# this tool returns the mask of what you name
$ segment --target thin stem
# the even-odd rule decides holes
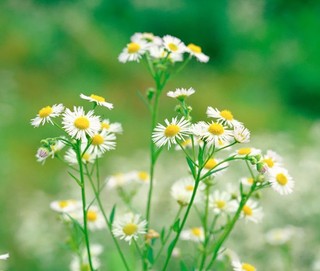
[[[86,196],[85,185],[83,169],[82,159],[81,152],[81,142],[82,141],[78,140],[76,145],[75,148],[77,156],[77,161],[78,159],[80,177],[81,189],[82,206],[83,218],[83,229],[85,241],[88,257],[89,266],[91,271],[95,271],[94,270],[92,263],[91,255],[90,250],[89,236],[87,224],[87,217],[86,200]]]
[[[130,269],[125,257],[121,249],[117,239],[115,237],[112,232],[112,225],[109,220],[106,214],[100,198],[100,191],[99,189],[97,190],[93,182],[92,176],[89,174],[89,170],[87,166],[86,167],[86,172],[92,188],[96,199],[100,210],[108,227],[109,230],[114,243],[115,243],[117,250],[127,271],[130,271]],[[96,175],[97,173],[97,179],[99,176],[99,171],[97,166],[97,170]],[[100,182],[99,180],[98,183]]]

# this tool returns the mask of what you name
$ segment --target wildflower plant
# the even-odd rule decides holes
[[[293,192],[294,182],[288,172],[283,166],[281,157],[272,150],[265,152],[247,145],[250,141],[250,132],[243,123],[235,118],[232,112],[226,109],[221,110],[210,104],[206,110],[207,119],[194,122],[188,102],[197,91],[192,88],[179,88],[166,92],[167,99],[176,99],[175,116],[158,122],[159,100],[170,78],[185,67],[193,58],[203,63],[209,60],[200,47],[192,43],[187,45],[178,38],[168,35],[161,38],[150,33],[135,33],[118,58],[120,62],[143,62],[154,81],[154,87],[149,88],[145,95],[140,95],[150,112],[150,158],[149,171],[135,171],[111,175],[101,182],[99,170],[99,158],[116,147],[116,135],[122,132],[121,125],[102,118],[95,113],[96,106],[106,110],[112,109],[113,105],[100,96],[81,94],[81,98],[93,103],[93,110],[87,111],[82,107],[65,108],[61,105],[48,106],[41,109],[31,123],[35,127],[45,124],[53,124],[64,135],[40,141],[42,145],[36,153],[37,161],[44,163],[48,157],[58,157],[68,165],[70,175],[76,182],[80,189],[81,201],[69,200],[59,201],[51,203],[51,208],[61,214],[73,231],[80,232],[86,248],[86,255],[78,245],[79,236],[75,235],[73,242],[80,260],[88,270],[96,270],[101,265],[96,256],[91,257],[89,232],[96,230],[107,230],[111,236],[122,260],[124,269],[128,271],[137,269],[130,265],[119,242],[133,245],[136,254],[141,260],[141,270],[172,270],[170,263],[176,255],[180,255],[181,270],[214,270],[218,261],[226,250],[225,244],[238,220],[256,223],[261,221],[263,214],[259,199],[260,191],[271,188],[282,196]],[[179,150],[186,163],[186,174],[172,184],[170,193],[173,201],[177,203],[177,211],[169,226],[155,227],[150,215],[155,203],[153,199],[156,167],[161,152],[172,149]],[[108,215],[100,198],[100,194],[105,188],[110,190],[115,188],[127,211],[122,214],[114,206]],[[247,171],[247,176],[239,176],[239,180],[231,180],[232,188],[223,190],[219,186],[219,180],[236,163],[241,163]],[[137,210],[132,200],[142,184],[149,186],[144,210]],[[183,257],[184,253],[183,248],[177,248],[178,241],[197,243],[195,255],[187,261]],[[241,262],[237,259],[230,262],[229,269],[251,271],[257,270],[253,265]],[[86,184],[91,187],[94,197],[88,204]],[[189,220],[193,212],[197,214],[197,222]],[[69,148],[63,157],[60,153],[63,147]],[[78,265],[78,261],[74,260],[73,268]],[[56,120],[61,118],[61,124]]]

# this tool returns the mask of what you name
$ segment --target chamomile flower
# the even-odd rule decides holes
[[[113,223],[113,228],[112,232],[114,236],[124,240],[131,244],[132,240],[137,240],[139,236],[139,235],[144,234],[146,233],[146,229],[147,221],[145,220],[141,220],[140,215],[135,214],[131,213],[127,213],[129,214],[126,214],[121,218],[117,220]]]
[[[250,131],[242,125],[238,125],[234,126],[234,139],[239,143],[248,143],[250,140]]]
[[[285,195],[289,194],[293,192],[294,184],[294,182],[291,176],[289,175],[287,170],[283,168],[279,167],[278,167],[270,171],[269,172],[269,177],[268,179],[270,183],[272,188],[281,195]]]
[[[55,104],[52,106],[47,106],[40,109],[36,117],[37,118],[32,119],[31,121],[31,125],[33,125],[35,127],[39,127],[40,125],[44,125],[45,123],[49,123],[53,124],[51,118],[57,117],[63,112],[64,108],[65,107],[61,104]]]
[[[230,127],[233,127],[238,125],[241,124],[239,121],[235,120],[232,113],[228,110],[224,110],[220,111],[216,108],[208,107],[206,112],[208,117],[216,119],[218,122],[226,125]]]
[[[188,205],[190,201],[195,187],[195,183],[193,179],[191,178],[183,178],[175,182],[171,188],[171,196],[176,200],[179,205],[184,206]],[[197,193],[195,197],[194,202],[198,202],[200,195],[202,189],[203,191],[203,183],[200,183],[198,189]]]
[[[192,88],[187,89],[183,88],[178,88],[174,91],[169,91],[167,94],[168,97],[174,98],[179,100],[182,101],[187,97],[188,97],[195,93],[195,90]]]
[[[152,46],[148,48],[148,52],[149,51],[151,57],[155,59],[165,59],[165,58],[171,61],[172,63],[179,62],[183,61],[183,54],[179,53],[174,53],[167,51],[164,47],[160,46]]]
[[[156,36],[152,33],[145,32],[143,33],[135,33],[135,34],[131,36],[130,40],[133,42],[138,42],[138,43],[142,41],[153,44],[159,46],[162,44],[162,39],[160,37]]]
[[[107,151],[115,149],[116,144],[115,140],[116,138],[115,134],[102,131],[102,132],[94,134],[91,138],[91,144],[88,150],[89,153],[93,153],[94,155],[99,156]]]
[[[171,123],[167,118],[165,121],[165,126],[161,124],[158,124],[155,128],[152,134],[152,139],[154,143],[155,143],[157,147],[161,147],[167,144],[168,144],[168,148],[170,148],[172,143],[173,144],[177,144],[177,140],[179,140],[183,141],[186,136],[188,135],[189,131],[190,123],[184,118],[183,117],[179,120],[175,117],[176,118],[172,118]]]
[[[80,201],[79,201],[71,199],[67,200],[64,200],[54,201],[50,203],[50,208],[55,211],[59,213],[72,213],[77,211],[82,208],[81,207],[82,205]]]
[[[111,133],[120,134],[124,131],[123,130],[121,123],[116,122],[114,123],[110,123],[109,119],[104,119],[101,123],[101,129],[102,131],[106,131]]]
[[[293,227],[289,226],[282,228],[276,228],[272,229],[266,233],[265,237],[266,241],[268,244],[277,246],[278,245],[282,245],[288,243],[295,234],[295,231]]]
[[[282,157],[275,152],[271,150],[267,150],[266,154],[264,155],[262,159],[263,161],[268,167],[270,169],[277,167],[281,167],[282,165]]]
[[[124,63],[128,62],[133,61],[139,62],[142,56],[146,51],[148,47],[148,43],[146,41],[142,40],[138,40],[128,43],[127,45],[123,50],[119,56],[118,59],[120,62]]]
[[[219,214],[224,213],[229,211],[229,204],[231,200],[231,196],[229,193],[222,191],[224,192],[221,192],[217,190],[215,190],[213,194],[209,196],[209,206],[215,214]]]
[[[141,183],[146,184],[150,182],[150,176],[148,172],[144,171],[134,171],[132,175],[133,177],[133,181],[137,182],[141,184]]]
[[[256,271],[256,268],[252,265],[251,264],[238,261],[234,261],[232,262],[233,270],[236,271]]]
[[[93,231],[98,230],[100,230],[106,228],[106,223],[104,218],[102,214],[99,210],[97,206],[92,206],[87,210],[86,214],[87,218],[87,225],[89,229]]]
[[[9,253],[4,254],[0,255],[0,260],[7,260],[9,257]]]
[[[212,177],[219,175],[224,172],[224,169],[229,166],[229,163],[226,162],[219,164],[221,161],[221,159],[218,159],[211,157],[206,162],[203,168],[202,172],[205,174],[209,172],[216,171],[212,174],[209,175]]]
[[[98,105],[103,106],[109,109],[111,109],[113,108],[113,104],[108,102],[106,102],[105,98],[94,94],[92,94],[89,96],[82,94],[80,94],[80,97],[85,100],[89,100],[88,101],[96,103]]]
[[[193,126],[193,133],[197,136],[201,138],[209,144],[207,145],[211,145],[220,146],[222,142],[225,145],[233,141],[233,132],[230,130],[223,124],[218,122],[214,122],[208,123],[201,121]]]
[[[205,241],[204,240],[204,231],[202,227],[195,227],[181,231],[180,239],[181,238],[183,240],[197,242],[197,243]]]
[[[98,116],[94,116],[94,111],[90,111],[86,114],[82,107],[75,107],[73,112],[68,108],[63,115],[63,122],[62,120],[63,127],[70,136],[77,139],[86,140],[87,135],[90,137],[99,131],[101,127],[100,121]]]
[[[254,179],[251,177],[244,177],[240,178],[241,185],[242,184],[246,186],[252,186],[253,182],[254,184]]]
[[[124,187],[127,185],[132,182],[133,178],[132,174],[124,173],[120,173],[109,176],[106,180],[108,189],[112,189],[117,188]]]
[[[261,155],[261,150],[255,148],[247,147],[243,147],[245,148],[241,148],[235,151],[237,152],[235,153],[236,157],[244,157],[251,156],[249,157],[257,156]]]
[[[168,50],[169,52],[181,54],[187,51],[185,44],[178,38],[174,37],[170,35],[167,35],[163,37],[163,45],[167,51]]]
[[[91,163],[91,164],[95,162],[95,160],[98,156],[98,154],[92,152],[92,147],[90,150],[90,148],[86,149],[87,145],[86,143],[85,143],[81,145],[82,158],[82,162],[86,164]],[[70,148],[69,148],[66,153],[65,152],[64,158],[70,165],[74,165],[78,164],[78,160],[77,155],[74,149]],[[83,153],[83,152],[85,149],[87,150]]]
[[[200,62],[204,62],[205,63],[209,61],[209,57],[203,53],[202,54],[202,49],[201,47],[196,45],[192,43],[191,43],[187,45],[186,51],[191,55],[197,58]]]
[[[263,215],[261,206],[260,208],[257,202],[251,199],[249,199],[243,207],[241,213],[241,218],[243,218],[247,221],[251,221],[255,223],[257,223],[261,221]]]

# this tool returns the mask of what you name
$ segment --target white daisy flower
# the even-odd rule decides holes
[[[279,167],[278,167],[269,171],[269,177],[268,179],[270,183],[272,188],[281,195],[285,195],[289,194],[293,192],[294,184],[294,182],[291,176],[289,175],[287,170],[283,168]]]
[[[208,107],[206,112],[207,116],[213,118],[217,119],[218,122],[226,125],[230,127],[232,127],[237,126],[241,124],[239,121],[235,120],[232,113],[228,110],[224,110],[220,111],[216,108]]]
[[[224,213],[229,211],[229,204],[231,200],[231,196],[229,193],[222,191],[224,192],[221,192],[217,190],[215,190],[213,194],[209,196],[209,206],[215,214],[219,214]]]
[[[89,153],[93,153],[94,155],[99,156],[107,151],[115,149],[116,144],[115,139],[116,141],[116,137],[115,134],[103,131],[102,132],[94,134],[91,138],[91,144],[88,150]]]
[[[187,51],[185,44],[178,38],[168,35],[167,35],[163,37],[163,45],[169,52],[182,54],[183,53]]]
[[[261,154],[261,150],[255,148],[247,147],[243,147],[245,148],[241,148],[235,151],[237,152],[235,153],[236,157],[241,157],[252,156],[256,156]]]
[[[150,182],[150,176],[148,172],[144,171],[134,171],[133,174],[133,179],[134,177],[133,181],[140,183],[144,183],[146,184]]]
[[[209,158],[205,164],[202,171],[203,175],[204,175],[209,172],[213,170],[218,171],[210,175],[212,177],[214,177],[223,173],[225,168],[229,166],[229,163],[226,162],[219,164],[222,160],[221,159]]]
[[[248,263],[244,263],[239,261],[234,261],[232,262],[233,270],[236,271],[256,271],[256,268],[252,265]]]
[[[86,213],[87,217],[87,224],[88,228],[92,231],[99,230],[106,228],[106,222],[102,214],[99,210],[97,206],[90,206]]]
[[[85,100],[89,100],[88,101],[96,103],[98,105],[103,106],[109,109],[111,109],[113,108],[113,104],[108,102],[106,102],[105,98],[94,94],[92,94],[89,96],[83,95],[85,94],[80,94],[80,97]]]
[[[146,51],[148,47],[148,43],[146,41],[142,40],[136,41],[128,43],[119,56],[118,59],[120,62],[125,63],[129,61],[134,61],[139,62],[139,61],[142,56]]]
[[[90,163],[91,164],[95,162],[95,159],[99,157],[98,154],[92,152],[92,148],[90,149],[91,148],[85,149],[87,145],[85,141],[81,146],[82,157],[82,161],[85,165],[86,164]],[[78,164],[78,160],[76,152],[71,148],[69,148],[66,153],[65,152],[64,159],[71,165],[76,165]],[[82,152],[86,149],[85,153]]]
[[[238,125],[234,126],[234,132],[233,130],[234,139],[239,143],[248,143],[250,140],[250,131],[242,125]]]
[[[275,228],[267,232],[265,236],[266,241],[268,244],[277,246],[278,245],[282,245],[288,243],[292,238],[295,234],[295,231],[293,227],[289,226],[282,228]]]
[[[117,220],[113,223],[113,228],[112,232],[115,237],[119,237],[121,240],[123,239],[129,243],[129,246],[133,240],[131,239],[136,240],[138,239],[138,235],[145,234],[146,232],[146,228],[147,222],[146,220],[142,220],[140,219],[140,215],[129,213],[127,214],[126,214],[121,218]]]
[[[171,196],[176,200],[179,205],[184,206],[188,205],[190,202],[194,189],[195,183],[193,179],[191,178],[183,178],[175,182],[171,188]],[[199,201],[199,199],[201,196],[200,194],[204,187],[204,183],[200,183],[198,187],[198,190],[194,200],[195,203]]]
[[[101,123],[101,129],[102,131],[106,131],[111,133],[120,134],[123,132],[123,129],[121,124],[116,122],[114,123],[110,123],[109,119],[104,119]]]
[[[74,255],[70,264],[70,269],[71,271],[90,270],[90,268],[87,251],[88,250],[84,249],[80,258],[79,255]],[[103,251],[103,247],[99,244],[91,244],[90,247],[91,258],[92,264],[95,270],[96,270],[101,267],[101,263],[98,257]]]
[[[138,43],[142,41],[153,44],[159,46],[162,44],[162,39],[160,37],[156,36],[152,33],[145,32],[143,33],[135,33],[135,34],[131,36],[130,40],[133,42],[137,42]]]
[[[271,169],[277,167],[281,167],[282,165],[282,157],[280,156],[275,152],[271,150],[267,150],[266,154],[264,155],[262,159],[265,164]]]
[[[233,131],[229,130],[228,127],[224,126],[222,123],[216,122],[207,123],[202,121],[192,126],[194,127],[193,128],[193,133],[197,136],[201,138],[205,141],[210,145],[214,144],[216,146],[221,146],[221,142],[224,146],[225,145],[233,141]]]
[[[179,62],[183,61],[183,54],[179,53],[176,53],[168,52],[164,47],[160,46],[151,46],[153,47],[149,47],[148,50],[150,54],[151,57],[155,59],[165,59],[163,58],[169,59],[172,63]]]
[[[190,96],[195,93],[195,90],[192,88],[187,89],[183,88],[178,88],[174,91],[169,91],[167,94],[168,97],[174,98],[180,100],[184,100],[185,98]]]
[[[73,138],[79,139],[86,140],[86,134],[90,137],[99,131],[101,127],[100,121],[98,116],[94,116],[94,111],[89,111],[86,115],[85,113],[83,107],[74,107],[74,112],[67,108],[63,116],[63,122],[62,120],[63,127],[69,135]]]
[[[254,179],[251,177],[242,177],[241,179],[240,177],[240,181],[243,185],[247,186],[250,186],[251,187],[254,182]]]
[[[191,55],[197,58],[200,62],[204,62],[205,63],[209,61],[209,57],[206,55],[202,53],[202,49],[201,47],[196,45],[192,43],[191,43],[187,45],[186,51]]]
[[[261,206],[260,208],[257,202],[251,199],[249,199],[243,207],[242,210],[241,214],[241,218],[243,218],[247,221],[251,221],[255,223],[257,223],[261,221],[263,215]]]
[[[9,253],[4,254],[0,255],[0,260],[7,260],[9,257]]]
[[[197,242],[203,242],[204,240],[204,231],[202,227],[195,227],[181,231],[181,233],[180,238],[183,240]]]
[[[52,106],[47,106],[40,109],[36,117],[37,118],[32,119],[31,121],[31,125],[33,125],[35,127],[40,127],[38,126],[43,125],[47,122],[53,124],[51,118],[57,117],[63,112],[64,108],[65,107],[61,104],[56,104]]]
[[[118,188],[127,186],[128,184],[132,182],[133,178],[133,174],[131,173],[119,173],[110,176],[106,178],[107,186],[110,189]]]
[[[79,201],[71,199],[67,200],[54,201],[50,203],[50,208],[55,211],[59,213],[72,213],[78,211],[81,209],[82,203]]]
[[[172,143],[173,144],[177,144],[177,140],[184,140],[184,137],[188,136],[190,124],[185,118],[182,117],[179,121],[176,117],[172,119],[170,123],[168,119],[165,120],[166,126],[159,124],[156,126],[152,134],[152,139],[154,143],[155,143],[157,147],[161,147],[164,145],[168,144],[168,148],[170,148]]]

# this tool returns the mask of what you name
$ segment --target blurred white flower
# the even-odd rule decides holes
[[[82,94],[80,94],[80,97],[85,100],[89,100],[88,101],[96,103],[98,105],[103,106],[109,109],[111,109],[113,108],[113,104],[109,103],[110,102],[106,102],[105,98],[94,94],[92,94],[89,96]]]
[[[209,57],[202,52],[202,48],[201,47],[196,45],[192,43],[191,43],[187,45],[186,51],[191,55],[197,58],[200,62],[204,62],[205,63],[209,61]]]
[[[202,227],[195,227],[181,231],[181,235],[180,236],[181,240],[191,241],[196,242],[203,242],[204,240],[204,232]]]

